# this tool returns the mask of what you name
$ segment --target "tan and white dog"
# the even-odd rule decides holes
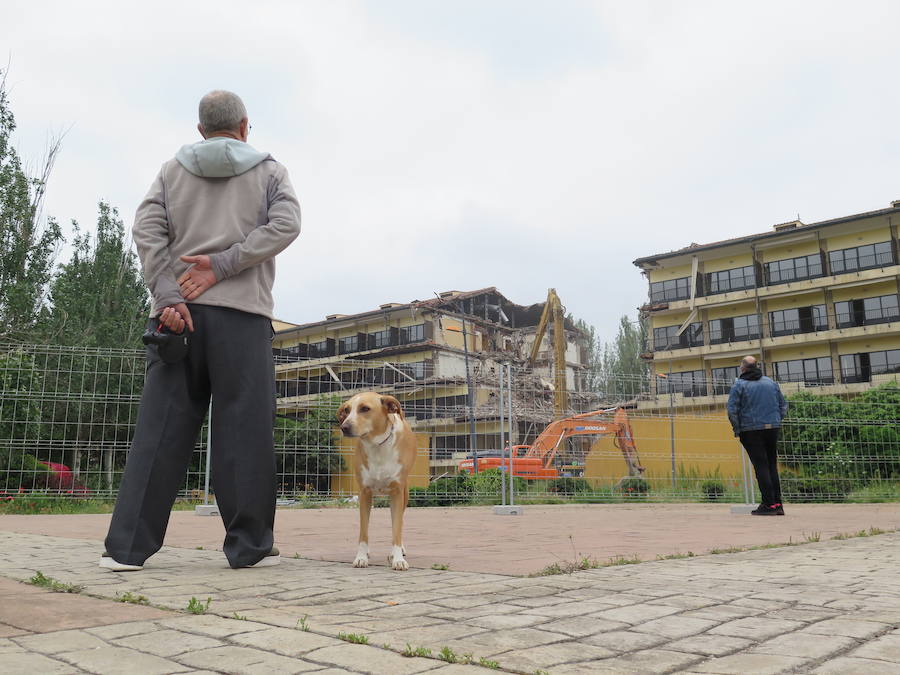
[[[392,524],[392,550],[388,560],[394,570],[406,571],[409,567],[404,557],[406,552],[402,540],[403,515],[408,502],[408,477],[416,456],[416,439],[405,418],[399,402],[395,397],[367,391],[353,396],[339,407],[337,416],[343,435],[355,439],[353,469],[360,489],[359,500],[360,524],[358,549],[353,567],[367,567],[369,563],[368,528],[374,494],[389,493]]]

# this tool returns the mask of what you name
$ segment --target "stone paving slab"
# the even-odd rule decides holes
[[[0,576],[22,581],[39,571],[59,581],[84,585],[94,597],[44,592],[10,581],[0,584],[0,607],[53,605],[64,615],[81,613],[77,603],[87,601],[110,607],[157,612],[153,617],[43,630],[33,621],[34,633],[0,639],[0,672],[267,673],[291,672],[410,673],[489,673],[476,665],[450,664],[435,658],[446,647],[458,658],[494,661],[506,672],[533,673],[538,669],[557,675],[581,673],[900,673],[900,533],[774,549],[602,568],[567,575],[535,578],[415,569],[399,574],[382,567],[357,570],[347,564],[286,558],[279,567],[230,571],[217,551],[165,548],[140,573],[115,573],[95,567],[98,542],[0,531]],[[124,606],[111,600],[124,591],[147,596],[156,607]],[[197,616],[183,613],[191,597],[210,598],[209,613]],[[432,658],[401,656],[405,648],[431,650]],[[370,644],[360,646],[337,638],[339,633],[353,633]]]

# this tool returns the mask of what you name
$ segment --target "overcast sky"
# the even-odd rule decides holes
[[[611,339],[620,315],[632,315],[647,295],[646,282],[631,261],[644,255],[765,230],[796,217],[810,222],[888,206],[900,193],[898,158],[900,2],[637,2],[438,0],[175,2],[7,2],[0,25],[0,50],[10,57],[9,94],[19,127],[15,142],[23,157],[37,163],[48,135],[69,128],[51,183],[45,213],[92,227],[100,198],[118,208],[129,227],[135,209],[163,162],[196,137],[196,103],[207,90],[225,87],[243,96],[253,125],[250,143],[287,165],[303,206],[303,233],[278,260],[276,315],[294,323],[320,320],[327,314],[367,311],[384,302],[426,299],[437,291],[495,286],[515,303],[541,302],[554,286],[569,311],[596,325],[601,336]]]

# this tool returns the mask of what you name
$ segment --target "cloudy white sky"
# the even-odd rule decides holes
[[[383,302],[425,299],[437,291],[496,286],[514,302],[530,305],[555,286],[568,310],[596,325],[602,337],[612,337],[619,316],[635,312],[646,296],[646,283],[631,260],[661,251],[761,231],[798,216],[810,222],[888,206],[900,194],[897,72],[900,65],[900,2],[795,2],[501,0],[124,2],[7,2],[0,25],[0,50],[11,59],[7,85],[19,126],[16,143],[23,156],[38,162],[48,135],[69,128],[50,186],[45,212],[63,221],[93,222],[99,198],[119,208],[127,224],[158,169],[180,145],[194,140],[197,99],[211,88],[232,89],[245,99],[253,127],[250,142],[287,165],[304,208],[302,237],[279,257],[275,313],[297,323],[372,309]]]

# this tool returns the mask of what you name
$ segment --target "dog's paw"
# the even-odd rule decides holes
[[[407,571],[409,568],[408,562],[404,558],[394,559],[391,563],[392,569],[396,571]]]
[[[364,556],[357,556],[353,562],[353,567],[358,568],[364,568],[368,567],[369,563],[368,557]]]

